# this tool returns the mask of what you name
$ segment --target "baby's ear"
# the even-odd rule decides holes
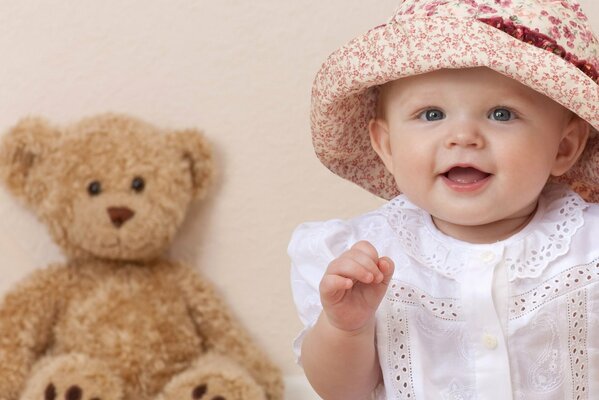
[[[37,167],[40,163],[48,154],[58,141],[61,135],[60,131],[49,124],[46,120],[36,117],[27,117],[20,121],[0,138],[0,177],[5,183],[7,187],[14,195],[26,198],[26,190],[28,179],[33,169]]]
[[[205,196],[207,188],[212,181],[214,176],[213,154],[211,146],[200,131],[192,129],[177,131],[167,134],[167,140],[170,146],[174,146],[181,158],[188,163],[189,169],[192,179],[194,198],[199,199]]]
[[[574,114],[564,129],[563,136],[559,145],[558,151],[554,165],[551,172],[553,176],[560,176],[567,172],[577,161],[582,154],[584,150],[590,134],[590,126],[585,120]]]
[[[393,173],[393,160],[391,148],[390,136],[388,123],[384,120],[379,118],[370,119],[368,127],[371,145],[375,152],[376,152],[388,171]]]

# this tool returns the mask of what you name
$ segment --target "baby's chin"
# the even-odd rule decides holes
[[[473,243],[491,243],[504,240],[517,233],[525,227],[533,216],[531,215],[520,215],[491,218],[488,215],[469,212],[459,215],[453,214],[449,217],[442,217],[432,216],[433,222],[437,229],[446,235],[462,241]]]

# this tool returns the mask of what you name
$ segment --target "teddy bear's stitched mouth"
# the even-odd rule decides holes
[[[104,250],[113,251],[117,250],[123,253],[137,253],[135,254],[143,253],[153,248],[152,243],[148,241],[134,243],[124,242],[118,236],[114,242],[108,243],[100,243],[100,249]],[[93,254],[97,252],[95,250],[85,248],[83,249]]]
[[[110,242],[105,242],[97,241],[97,247],[93,248],[82,243],[77,243],[76,246],[79,250],[92,255],[98,255],[98,250],[103,251],[113,251],[117,250],[121,247],[120,238],[115,238]]]
[[[121,241],[119,237],[117,236],[112,236],[109,241],[99,241],[100,247],[107,248],[115,248],[120,246],[121,245]]]

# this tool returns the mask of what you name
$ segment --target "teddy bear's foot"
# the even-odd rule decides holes
[[[48,357],[36,364],[23,392],[19,400],[123,400],[123,387],[119,378],[113,374],[106,365],[83,354],[67,354],[54,357]]]
[[[195,362],[193,366],[173,378],[165,387],[163,391],[156,400],[267,400],[264,391],[255,381],[248,372],[232,360],[224,356],[214,354],[210,354],[202,357]]]

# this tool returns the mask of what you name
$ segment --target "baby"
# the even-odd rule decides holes
[[[585,202],[599,200],[599,134],[599,44],[578,4],[571,1],[522,0],[403,0],[388,24],[377,27],[330,55],[318,74],[313,87],[312,126],[315,149],[322,162],[337,174],[390,201],[377,210],[349,220],[304,223],[295,230],[289,246],[294,297],[304,328],[294,347],[312,387],[325,399],[362,400],[372,395],[377,399],[536,399],[551,400],[599,398],[599,245],[599,206]]]

